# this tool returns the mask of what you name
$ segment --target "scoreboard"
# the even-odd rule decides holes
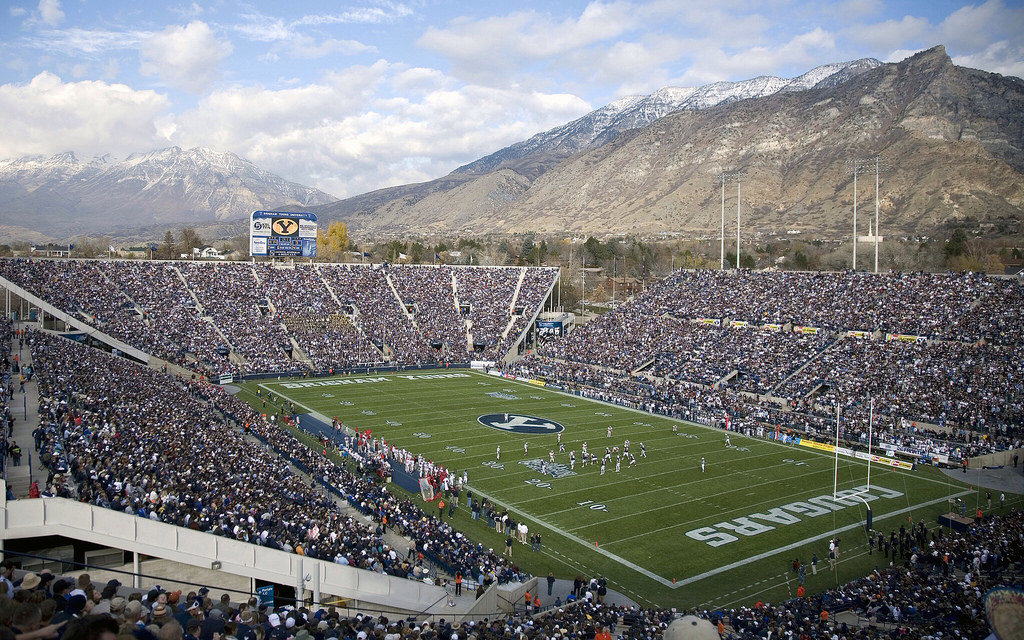
[[[317,219],[316,214],[296,212],[254,211],[250,218],[250,255],[254,257],[316,257]]]

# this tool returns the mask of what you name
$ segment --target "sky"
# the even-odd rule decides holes
[[[893,63],[941,43],[956,64],[1024,78],[1024,2],[995,0],[972,4],[957,1],[805,0],[490,1],[398,0],[273,1],[197,0],[8,0],[0,25],[0,160],[73,151],[83,162],[107,154],[114,158],[170,147],[203,147],[232,152],[284,178],[345,198],[384,187],[430,180],[515,142],[572,120],[621,97],[649,93],[666,86],[693,87],[716,81],[738,81],[764,74],[792,78],[818,65],[869,57]]]

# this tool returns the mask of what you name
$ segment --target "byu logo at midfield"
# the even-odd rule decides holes
[[[503,431],[524,434],[554,434],[564,430],[563,425],[546,419],[530,416],[515,414],[498,414],[481,415],[478,419],[480,423],[486,426]]]

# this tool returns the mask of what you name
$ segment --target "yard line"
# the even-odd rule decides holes
[[[525,518],[551,530],[566,538],[591,549],[591,543],[531,515],[523,512],[511,504],[504,503],[479,490],[475,490],[475,495],[479,495],[497,505],[517,511]],[[592,548],[597,552],[665,586],[672,587],[672,582],[646,569],[598,546]]]

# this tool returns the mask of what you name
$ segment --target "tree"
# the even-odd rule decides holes
[[[230,241],[230,249],[234,251],[232,258],[236,260],[244,260],[249,256],[250,246],[250,240],[248,232],[244,232],[233,236]]]
[[[427,253],[427,248],[421,241],[414,241],[410,246],[409,257],[411,262],[416,263],[423,263]]]
[[[177,247],[175,242],[173,234],[169,229],[165,234],[162,244],[158,248],[158,257],[165,259],[172,259],[176,258]]]
[[[388,262],[395,262],[401,259],[401,256],[406,254],[406,243],[398,239],[389,241],[386,245],[384,253]]]
[[[957,257],[963,255],[966,249],[967,242],[967,238],[963,229],[957,228],[953,232],[947,241],[944,247],[944,252],[947,258]]]
[[[349,243],[346,224],[337,220],[329,224],[326,233],[322,229],[318,231],[317,244],[317,257],[319,261],[330,262],[341,262]]]
[[[184,227],[179,233],[179,243],[178,247],[181,253],[192,255],[194,249],[204,246],[204,241],[194,229],[189,227]]]

